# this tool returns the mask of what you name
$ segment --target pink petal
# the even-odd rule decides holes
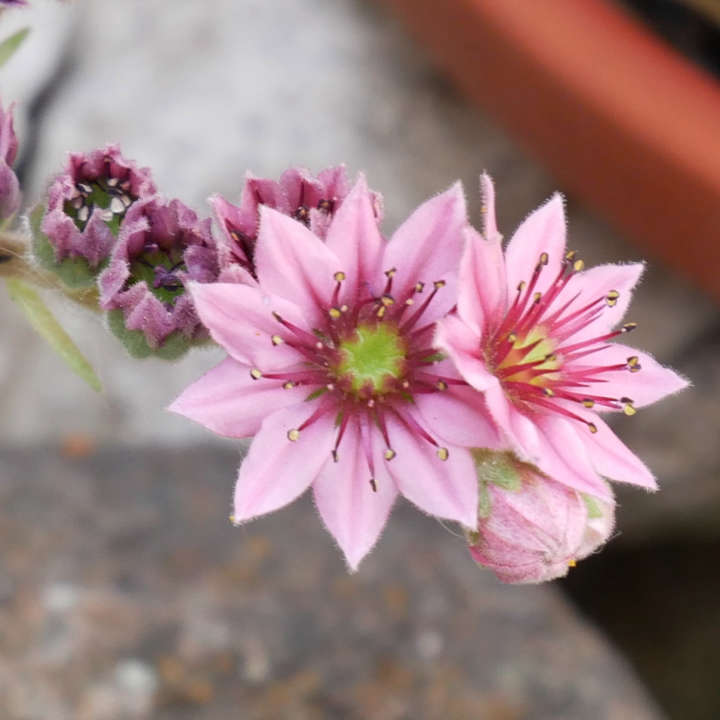
[[[613,501],[612,491],[598,474],[600,472],[592,461],[585,442],[585,437],[595,437],[584,424],[555,415],[549,414],[542,417],[539,421],[543,442],[535,464],[545,473],[555,481],[581,492],[588,493],[609,502]]]
[[[657,490],[657,484],[652,473],[638,457],[617,437],[603,420],[595,415],[592,420],[597,428],[597,433],[580,436],[592,463],[598,473],[607,478],[640,486],[652,490]]]
[[[562,197],[556,193],[542,206],[529,215],[517,230],[509,242],[505,256],[507,271],[507,287],[513,291],[521,281],[529,282],[542,254],[547,252],[548,258],[547,266],[543,268],[534,290],[541,292],[548,288],[556,278],[564,258],[566,242],[566,224]]]
[[[332,414],[325,415],[300,432],[298,439],[293,442],[288,437],[288,432],[299,427],[312,413],[316,407],[316,403],[302,402],[292,407],[276,411],[265,419],[258,434],[254,438],[247,456],[241,465],[234,498],[234,518],[236,522],[241,522],[277,509],[293,501],[313,482],[330,455],[334,437],[333,419]]]
[[[349,423],[338,452],[338,462],[328,460],[313,485],[315,501],[323,521],[340,546],[352,571],[356,570],[360,562],[375,544],[385,524],[397,495],[395,483],[385,470],[378,454],[374,475],[376,491],[373,490],[369,481],[372,475],[359,437],[360,433],[357,423]]]
[[[446,391],[439,393],[418,394],[415,398],[415,406],[420,416],[419,420],[421,425],[429,430],[431,434],[443,439],[447,443],[463,447],[498,449],[500,441],[498,430],[490,416],[481,393],[469,387],[450,385]]]
[[[267,291],[289,300],[300,308],[311,326],[318,325],[327,311],[336,281],[333,275],[343,269],[337,256],[318,238],[309,231],[303,224],[268,207],[262,207],[260,229],[257,242],[255,258],[259,283]]]
[[[382,266],[383,272],[395,267],[396,273],[393,279],[393,295],[399,298],[407,297],[417,282],[421,281],[429,285],[451,273],[457,273],[463,242],[462,231],[467,224],[465,200],[460,183],[456,183],[447,191],[427,201],[417,208],[393,235],[385,250]]]
[[[496,222],[495,201],[495,193],[493,181],[487,173],[483,173],[480,178],[480,189],[482,200],[482,213],[483,217],[482,230],[482,234],[488,243],[493,244],[500,244],[502,240],[502,236],[498,231]]]
[[[472,228],[467,228],[464,234],[466,243],[460,266],[458,301],[458,314],[473,331],[478,338],[483,336],[497,327],[506,309],[507,293],[505,274],[505,265],[501,246],[499,242],[494,240],[489,241]]]
[[[462,378],[477,390],[484,391],[490,386],[497,383],[497,379],[487,368],[480,356],[480,345],[478,335],[456,315],[450,315],[438,321],[436,327],[435,346],[447,354]]]
[[[619,324],[623,318],[631,300],[633,289],[639,280],[644,270],[644,263],[625,264],[611,264],[597,266],[573,276],[558,297],[553,303],[546,314],[559,310],[566,302],[580,293],[564,313],[566,317],[574,311],[599,298],[605,298],[613,290],[619,293],[616,303],[611,308],[605,301],[601,306],[602,312],[596,320],[586,325],[567,340],[568,344],[595,337],[606,333]]]
[[[661,365],[649,354],[619,343],[611,343],[603,350],[579,361],[572,365],[573,370],[584,363],[604,366],[625,365],[630,357],[637,357],[641,370],[632,373],[627,369],[604,372],[601,377],[603,382],[590,383],[582,392],[620,398],[626,397],[631,399],[636,407],[644,407],[688,387],[689,382],[674,371]],[[603,410],[602,406],[596,405],[595,410]]]
[[[437,456],[437,449],[424,439],[409,431],[406,425],[393,416],[387,416],[388,431],[392,449],[397,453],[393,460],[383,462],[403,495],[427,513],[457,521],[470,528],[475,528],[477,524],[477,509],[478,493],[475,469],[469,451],[455,447],[448,447],[448,459],[444,461]]]
[[[250,437],[258,432],[264,418],[277,410],[301,402],[309,393],[307,388],[297,387],[283,390],[281,381],[264,379],[254,380],[250,374],[251,368],[228,357],[187,388],[183,392],[168,409],[203,425],[218,434],[230,437]]]
[[[339,260],[338,268],[345,273],[346,278],[343,282],[341,299],[354,299],[358,288],[368,283],[372,287],[378,285],[382,254],[384,250],[385,243],[378,229],[372,203],[373,199],[368,189],[364,176],[361,174],[357,182],[336,213],[329,228],[326,241],[328,248],[336,254]]]
[[[238,284],[224,283],[201,284],[192,282],[189,286],[200,319],[209,330],[213,339],[238,361],[264,371],[292,366],[304,359],[301,355],[286,344],[273,345],[271,337],[284,329],[272,313],[276,311],[286,319],[306,330],[305,321],[296,306],[280,298],[266,296],[257,288]]]

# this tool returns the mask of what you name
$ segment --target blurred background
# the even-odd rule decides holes
[[[717,311],[720,235],[720,137],[707,129],[720,126],[717,6],[710,1],[590,0],[550,3],[430,2],[346,0],[145,0],[33,0],[31,8],[3,13],[0,36],[27,25],[33,30],[26,44],[0,72],[2,103],[16,100],[25,202],[36,202],[70,150],[87,150],[114,140],[139,164],[151,166],[159,190],[207,214],[205,199],[214,191],[237,201],[245,170],[273,178],[294,163],[316,170],[344,161],[351,173],[362,169],[385,198],[385,232],[391,232],[418,203],[461,178],[474,216],[479,213],[478,174],[486,169],[497,183],[499,228],[507,235],[557,188],[567,196],[570,242],[589,264],[645,258],[650,265],[631,307],[635,343],[692,379],[695,388],[615,424],[619,434],[656,471],[662,492],[620,491],[619,533],[604,552],[579,564],[564,582],[541,588],[504,587],[472,564],[460,540],[431,520],[402,507],[359,575],[349,576],[308,501],[237,531],[226,525],[233,479],[242,448],[163,410],[179,391],[222,357],[215,351],[195,351],[176,364],[131,360],[97,318],[65,303],[52,306],[100,374],[106,391],[98,396],[73,375],[26,324],[3,291],[0,302],[0,718],[42,720],[89,718],[409,718],[720,718],[720,580],[717,559],[720,548],[720,319]],[[530,5],[552,9],[544,25]]]

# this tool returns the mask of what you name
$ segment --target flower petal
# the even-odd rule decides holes
[[[505,255],[507,271],[507,287],[514,290],[521,281],[529,282],[542,254],[547,253],[549,262],[542,270],[535,286],[536,291],[543,292],[551,285],[560,270],[564,258],[566,243],[566,224],[562,196],[556,192],[545,204],[530,214],[515,232],[508,244]]]
[[[200,319],[209,330],[213,338],[233,357],[240,362],[265,371],[291,366],[302,360],[302,355],[285,343],[275,346],[272,342],[272,336],[283,329],[272,313],[277,312],[289,321],[305,329],[305,322],[297,307],[281,298],[265,296],[258,288],[232,283],[217,283],[207,284],[191,283],[189,287]]]
[[[549,414],[540,419],[539,424],[543,441],[536,465],[545,473],[554,480],[578,491],[590,494],[608,502],[613,502],[612,491],[598,474],[600,472],[593,463],[583,437],[595,437],[584,424]]]
[[[387,470],[394,479],[400,492],[413,503],[429,514],[457,521],[470,528],[475,528],[477,524],[477,512],[478,490],[474,464],[468,450],[452,446],[448,448],[448,458],[443,461],[438,456],[437,449],[424,439],[410,431],[406,425],[394,416],[388,416],[386,421],[392,449],[397,453],[391,461],[383,461]]]
[[[630,357],[637,357],[639,371],[631,372],[625,368],[614,371],[606,371],[601,374],[601,381],[588,384],[583,393],[631,399],[635,407],[643,407],[658,401],[689,386],[689,381],[674,371],[661,365],[649,354],[619,343],[611,343],[606,348],[592,356],[594,362],[601,366],[625,365]],[[574,371],[584,360],[581,359],[571,367]],[[595,410],[604,410],[602,406],[596,405]]]
[[[497,383],[497,379],[487,368],[484,361],[480,358],[479,339],[472,329],[465,324],[458,316],[453,314],[438,321],[436,328],[435,345],[447,354],[462,377],[467,382],[477,390],[484,391],[490,386]]]
[[[352,571],[356,570],[360,562],[375,544],[386,522],[397,494],[397,489],[393,480],[386,472],[379,459],[375,461],[375,492],[369,482],[372,475],[359,437],[360,431],[356,423],[349,423],[338,452],[338,463],[329,458],[313,485],[314,496],[317,508],[327,528],[339,544]]]
[[[486,239],[472,228],[467,228],[464,234],[466,243],[460,266],[458,301],[458,314],[477,336],[481,337],[498,326],[506,309],[507,297],[507,289],[505,275],[505,265],[501,246],[498,241]]]
[[[303,402],[291,407],[276,411],[265,419],[258,434],[254,438],[247,456],[241,465],[234,498],[234,521],[241,522],[280,508],[297,498],[315,479],[331,453],[334,432],[331,414],[323,416],[302,431],[296,441],[291,441],[288,436],[289,431],[298,428],[312,413],[317,404]]]
[[[451,444],[463,447],[498,449],[500,442],[498,430],[490,416],[481,393],[470,387],[451,385],[443,393],[418,394],[415,398],[415,406],[419,414],[420,424],[436,436]]]
[[[456,183],[450,189],[420,205],[393,235],[385,250],[381,269],[385,271],[394,268],[396,272],[393,281],[393,294],[402,300],[409,295],[417,282],[422,281],[428,285],[450,273],[456,273],[462,251],[463,240],[462,231],[467,223],[465,200],[460,183]]]
[[[610,306],[605,302],[601,305],[602,311],[594,321],[585,324],[567,340],[568,344],[599,336],[608,332],[620,323],[630,303],[633,290],[644,270],[644,263],[635,263],[631,264],[608,264],[594,267],[588,270],[574,275],[546,312],[546,316],[560,309],[568,301],[578,295],[563,314],[566,317],[594,300],[606,298],[612,290],[619,294],[614,305]]]
[[[300,403],[308,394],[307,388],[299,387],[283,389],[281,381],[264,379],[254,380],[250,374],[250,367],[231,358],[227,358],[183,391],[168,409],[203,425],[218,434],[230,437],[250,437],[258,432],[265,417],[279,409]]]
[[[352,190],[337,211],[329,227],[326,241],[328,248],[336,254],[339,260],[338,270],[342,270],[347,275],[343,283],[341,297],[345,299],[355,299],[358,288],[368,283],[372,287],[378,283],[381,261],[385,243],[378,229],[372,203],[373,199],[362,173]]]
[[[597,426],[597,433],[581,437],[591,461],[598,473],[613,480],[637,485],[652,490],[657,490],[657,484],[653,475],[647,467],[613,432],[603,420],[596,416],[591,420]]]
[[[258,279],[264,290],[294,302],[302,311],[311,327],[318,324],[328,309],[335,283],[334,274],[342,269],[340,260],[327,246],[301,223],[270,208],[263,206],[260,211],[261,219],[255,257]]]

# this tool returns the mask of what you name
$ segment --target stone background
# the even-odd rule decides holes
[[[317,170],[343,160],[352,172],[363,169],[385,198],[385,231],[391,231],[417,204],[458,177],[464,181],[473,213],[478,213],[477,176],[485,168],[497,181],[499,226],[508,236],[519,221],[558,187],[554,180],[486,116],[467,105],[435,70],[423,53],[377,5],[359,0],[103,0],[34,0],[32,9],[4,13],[2,31],[29,24],[34,32],[26,45],[0,73],[0,93],[5,103],[16,98],[27,203],[37,200],[68,149],[83,150],[111,141],[120,141],[126,155],[152,167],[159,188],[206,213],[205,198],[215,191],[237,199],[246,167],[261,176],[276,176],[292,162]],[[621,493],[620,538],[613,543],[627,553],[675,538],[682,542],[717,542],[720,537],[720,447],[717,442],[720,413],[720,336],[717,308],[687,282],[650,259],[649,271],[635,296],[630,318],[641,325],[631,339],[692,378],[694,389],[618,423],[619,434],[655,469],[664,491],[652,497],[639,492]],[[98,396],[72,375],[24,323],[4,292],[0,292],[0,446],[17,448],[98,446],[183,446],[205,444],[234,448],[192,424],[162,411],[178,392],[219,358],[217,351],[195,352],[177,364],[130,360],[97,319],[65,304],[57,312],[98,371],[107,391]],[[589,263],[639,259],[639,250],[567,195],[571,243]]]

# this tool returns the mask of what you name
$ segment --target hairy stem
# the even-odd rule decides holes
[[[78,290],[68,289],[56,275],[40,268],[33,262],[29,247],[29,241],[27,237],[15,232],[1,231],[0,236],[0,278],[18,278],[37,287],[52,289],[60,292],[74,302],[95,311],[99,310],[97,288]]]

